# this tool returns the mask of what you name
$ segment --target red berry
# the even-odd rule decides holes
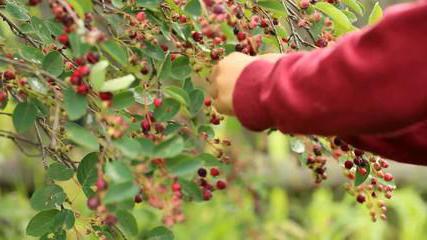
[[[150,130],[151,126],[150,122],[146,119],[143,119],[141,122],[141,127],[143,131],[144,132],[148,132]]]
[[[0,102],[4,102],[7,98],[8,97],[7,92],[4,91],[0,91]]]
[[[143,201],[143,197],[142,194],[137,194],[134,198],[134,202],[137,203],[141,203]]]
[[[114,95],[110,92],[101,92],[98,94],[100,99],[103,101],[108,101],[112,100],[113,96]]]
[[[203,191],[203,199],[206,201],[210,200],[212,197],[212,192],[210,190],[206,189]]]
[[[57,36],[57,40],[62,44],[66,46],[68,46],[69,42],[69,40],[68,35],[64,33],[65,34],[62,34]]]
[[[204,178],[205,177],[207,176],[207,172],[205,168],[199,168],[198,170],[198,174],[199,176]]]
[[[187,21],[187,17],[185,15],[181,15],[179,18],[179,22],[182,23],[186,23]]]
[[[176,182],[174,182],[171,187],[173,192],[176,192],[181,191],[181,187],[180,183]]]
[[[3,75],[6,80],[10,80],[15,79],[15,74],[14,72],[10,70],[6,70],[3,74]]]
[[[218,169],[219,168],[214,168],[216,167],[212,168],[211,167],[210,172],[211,176],[214,176],[215,177],[219,175],[220,173]]]
[[[136,19],[140,22],[141,22],[145,21],[146,17],[145,13],[142,11],[140,13],[139,11],[136,15]]]
[[[73,85],[79,85],[83,82],[82,81],[81,77],[73,74],[70,78],[70,83]]]
[[[88,94],[89,90],[89,86],[87,84],[83,83],[81,84],[77,87],[76,93],[77,92],[79,94],[84,95]]]
[[[203,39],[203,37],[202,33],[198,32],[193,32],[192,35],[193,40],[196,42],[201,42]]]
[[[213,9],[213,13],[218,15],[221,14],[225,13],[225,10],[223,6],[218,4],[216,5],[215,5]]]
[[[366,201],[366,198],[364,194],[362,193],[361,193],[357,196],[356,200],[358,200],[356,201],[362,204],[363,203]]]
[[[161,106],[162,102],[162,99],[160,98],[155,98],[153,101],[154,106],[157,107]]]
[[[300,8],[302,9],[306,9],[308,8],[310,4],[310,0],[301,0],[299,4]]]
[[[161,123],[155,123],[154,127],[157,133],[161,133],[165,130],[165,126]]]
[[[237,35],[237,39],[240,41],[242,41],[246,39],[246,33],[244,32],[238,32]]]
[[[164,52],[167,52],[169,48],[167,45],[164,44],[160,45],[160,46]]]
[[[116,224],[117,222],[118,221],[116,216],[109,214],[104,220],[103,222],[105,225],[112,226]]]
[[[84,66],[80,66],[74,71],[78,72],[78,74],[82,77],[89,75],[90,71],[90,68],[86,65],[82,65]]]
[[[94,64],[98,62],[100,57],[98,53],[93,52],[89,52],[86,56],[86,58],[89,63]]]
[[[95,184],[98,191],[101,191],[107,189],[108,185],[108,183],[101,177],[97,179],[96,184]]]
[[[384,180],[388,182],[393,180],[394,177],[393,177],[391,173],[385,173],[383,177]]]
[[[204,4],[208,7],[209,7],[213,6],[214,2],[214,0],[203,0]]]
[[[353,166],[353,162],[349,160],[345,161],[344,165],[346,169],[351,169]]]
[[[92,210],[96,210],[100,205],[101,203],[100,199],[96,196],[95,196],[88,198],[87,203],[88,208]]]
[[[221,190],[226,188],[227,186],[226,182],[221,180],[218,180],[216,183],[216,188]]]
[[[363,176],[367,173],[367,169],[362,167],[361,167],[357,169],[358,173]]]
[[[211,99],[208,97],[207,96],[204,100],[204,104],[206,107],[210,107],[212,103]]]
[[[359,157],[363,155],[364,153],[364,151],[358,149],[354,149],[354,152],[355,156]]]
[[[28,3],[28,5],[33,6],[35,6],[41,3],[41,0],[29,0]]]
[[[324,48],[327,47],[328,43],[327,41],[321,38],[319,39],[315,42],[315,44],[316,46],[320,48]]]

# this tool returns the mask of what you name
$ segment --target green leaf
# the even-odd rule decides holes
[[[187,174],[196,172],[198,168],[202,167],[202,162],[199,160],[191,156],[185,155],[180,155],[173,158],[168,158],[166,162],[167,168],[169,173],[175,176],[182,176]]]
[[[80,162],[77,171],[77,178],[79,182],[82,186],[84,192],[85,192],[86,196],[90,196],[94,193],[93,192],[90,188],[96,181],[98,177],[97,172],[98,154],[94,152],[95,153],[90,153],[85,156]]]
[[[77,144],[84,147],[88,149],[88,150],[95,151],[99,150],[99,144],[97,143],[97,139],[91,132],[77,124],[72,122],[68,122],[65,126],[65,130],[66,132],[67,138],[71,140]]]
[[[168,78],[170,76],[171,72],[171,63],[170,54],[168,53],[165,57],[160,67],[159,68],[158,74],[157,76],[159,80],[164,80]]]
[[[115,41],[111,40],[105,42],[101,45],[102,49],[108,53],[111,57],[121,65],[125,66],[128,62],[128,55],[125,47],[122,46]]]
[[[275,15],[278,17],[285,17],[287,14],[286,10],[281,2],[282,1],[270,0],[260,0],[262,1],[258,1],[258,5],[268,10],[272,11],[273,15]]]
[[[48,54],[47,54],[43,60],[42,64],[42,68],[46,71],[55,76],[58,76],[62,74],[64,67],[64,65],[62,57],[59,52],[55,51],[53,51]]]
[[[134,103],[135,103],[135,100],[133,92],[129,91],[127,91],[119,93],[113,97],[112,106],[115,109],[123,109],[128,107]]]
[[[190,112],[193,116],[197,114],[200,110],[203,105],[204,99],[204,93],[202,90],[198,89],[195,89],[191,91],[189,95],[191,101],[189,107]]]
[[[167,95],[176,100],[182,104],[186,106],[187,106],[190,104],[190,100],[189,96],[185,90],[181,88],[174,86],[169,86],[165,88],[164,91]]]
[[[69,120],[75,120],[79,119],[85,115],[87,111],[88,103],[86,96],[84,96],[75,92],[71,87],[69,87],[64,90],[64,106],[66,112],[67,112]]]
[[[159,47],[161,46],[151,44],[150,42],[146,41],[145,43],[144,41],[145,48],[141,49],[137,49],[140,50],[142,54],[139,55],[142,57],[143,57],[147,56],[156,60],[162,60],[165,58],[165,54],[163,50]],[[139,51],[136,52],[139,53]]]
[[[211,154],[207,153],[203,153],[199,155],[198,154],[197,158],[199,161],[203,161],[203,165],[206,166],[218,166],[222,164],[217,157],[216,157]]]
[[[203,132],[207,134],[209,138],[213,138],[215,136],[215,132],[211,126],[209,125],[200,125],[198,129],[198,133],[203,133]]]
[[[356,29],[351,23],[351,22],[344,13],[333,5],[326,2],[319,2],[314,5],[314,7],[322,12],[326,15],[329,16],[334,23],[336,34],[339,36],[348,32],[352,31]]]
[[[359,172],[359,171],[356,170],[356,175],[354,183],[355,186],[358,186],[365,182],[368,177],[369,177],[370,171],[370,165],[369,163],[364,167],[367,171],[365,175],[361,175]]]
[[[66,229],[70,229],[74,226],[75,222],[75,219],[74,212],[68,209],[62,209],[61,212],[62,215],[66,215],[65,216],[64,222]]]
[[[174,239],[174,235],[172,231],[165,227],[161,226],[151,229],[150,231],[147,235],[147,237],[143,240],[172,240]]]
[[[186,5],[184,8],[184,11],[189,14],[193,16],[193,17],[197,17],[201,15],[202,10],[201,5],[199,0],[190,0]]]
[[[192,69],[190,65],[189,58],[186,56],[181,56],[177,58],[172,62],[171,71],[171,77],[177,80],[183,81],[189,76],[190,76]]]
[[[25,132],[31,128],[34,124],[36,120],[37,116],[37,109],[32,103],[28,102],[23,102],[25,103],[19,103],[14,110],[12,118],[14,126],[17,132],[20,133]]]
[[[184,195],[192,200],[197,201],[201,201],[203,200],[202,193],[199,186],[195,183],[191,181],[189,181],[183,178],[179,178],[178,180],[182,188],[182,190],[181,190]]]
[[[55,224],[55,217],[59,212],[58,210],[54,209],[51,210],[43,211],[36,214],[30,221],[26,228],[26,234],[32,236],[39,237],[43,235],[52,231],[53,231]]]
[[[66,197],[66,196],[63,190],[60,186],[56,185],[51,185],[44,187],[37,190],[32,195],[30,200],[32,208],[36,210],[41,210],[52,209],[58,207],[65,201]]]
[[[161,106],[155,109],[153,114],[156,121],[162,122],[170,120],[179,112],[181,105],[177,100],[170,98],[165,98]]]
[[[73,54],[74,57],[79,57],[83,55],[90,49],[90,45],[87,44],[83,42],[82,41],[80,36],[74,33],[70,34],[69,35],[69,39],[71,47]]]
[[[139,192],[139,189],[133,182],[129,181],[130,182],[126,182],[117,184],[111,184],[107,193],[105,196],[104,201],[105,204],[110,204],[119,202],[130,199],[133,199],[135,195]]]
[[[358,20],[356,15],[352,12],[348,10],[342,10],[342,11],[348,18],[352,23],[356,22]]]
[[[133,158],[137,158],[140,154],[141,145],[140,144],[137,140],[127,137],[121,137],[123,138],[114,141],[113,143],[126,157]]]
[[[178,136],[171,139],[165,141],[161,143],[156,146],[154,151],[154,155],[158,157],[169,158],[174,157],[180,154],[184,149],[184,142],[182,138]]]
[[[31,19],[31,24],[35,33],[36,33],[38,37],[46,43],[53,43],[53,38],[52,40],[51,34],[49,29],[45,23],[45,21],[37,17],[33,16]]]
[[[54,163],[50,165],[47,171],[47,174],[51,179],[60,181],[64,181],[68,180],[73,177],[74,173],[75,172],[71,169],[62,164],[58,163]]]
[[[89,82],[92,87],[95,91],[99,91],[103,85],[105,81],[106,75],[106,71],[109,64],[109,62],[105,60],[104,60],[95,64],[91,69],[91,71],[89,77]]]
[[[25,59],[27,60],[38,64],[42,62],[44,58],[44,56],[41,50],[37,48],[25,45],[21,45],[19,51],[20,55]]]
[[[137,0],[137,5],[147,8],[153,11],[158,11],[159,7],[161,1],[159,0]]]
[[[141,146],[141,150],[140,151],[143,156],[152,156],[154,152],[155,146],[153,142],[147,139],[143,138],[138,140]]]
[[[27,21],[30,20],[30,17],[26,8],[13,2],[8,1],[6,4],[5,9],[8,14],[15,19],[23,21]]]
[[[135,218],[132,214],[127,211],[123,210],[120,210],[116,212],[116,214],[118,221],[119,227],[124,230],[124,232],[128,233],[130,235],[134,236],[138,234],[138,227],[137,222]]]
[[[48,92],[48,87],[46,85],[45,81],[43,81],[37,78],[33,77],[27,77],[28,83],[32,90],[42,94],[47,94]]]
[[[364,9],[363,9],[358,1],[359,0],[342,0],[342,2],[355,12],[357,14],[360,16],[363,16],[364,14]]]
[[[376,2],[369,16],[368,23],[369,25],[373,25],[374,24],[381,20],[382,16],[383,16],[383,12],[381,6],[380,7],[379,2]]]
[[[132,181],[133,177],[132,172],[126,164],[121,161],[111,161],[113,162],[108,162],[106,165],[106,169],[105,171],[107,176],[115,183],[120,183]]]
[[[93,4],[91,0],[68,0],[68,1],[72,6],[73,8],[81,18],[83,18],[85,17],[85,13],[91,12],[93,7]]]
[[[128,74],[128,75],[110,80],[105,82],[101,88],[100,90],[106,92],[112,92],[121,90],[126,89],[135,81],[135,79],[134,75],[130,74]]]

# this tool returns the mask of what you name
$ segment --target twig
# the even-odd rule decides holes
[[[285,52],[284,51],[281,39],[277,36],[277,30],[275,26],[273,21],[270,16],[265,10],[260,7],[259,8],[260,10],[268,20],[271,27],[273,29],[275,38],[279,47],[280,54],[281,53]]]
[[[16,31],[21,37],[25,39],[33,46],[37,48],[41,48],[34,42],[34,40],[30,38],[27,34],[23,33],[16,24],[15,24],[9,19],[1,12],[0,13],[0,17],[8,24],[12,31]]]
[[[46,159],[47,154],[46,153],[45,148],[42,141],[41,135],[39,130],[38,123],[35,123],[36,134],[40,145],[40,149],[42,153],[42,164],[45,170],[49,169],[48,168],[48,163]]]

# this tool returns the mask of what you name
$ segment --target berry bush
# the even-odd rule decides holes
[[[137,203],[163,211],[163,222],[143,236],[155,239],[173,239],[173,233],[166,228],[186,220],[181,207],[193,201],[208,201],[215,196],[215,191],[224,191],[230,183],[227,174],[233,167],[233,160],[226,150],[232,141],[214,135],[216,126],[225,118],[215,111],[212,101],[205,92],[211,67],[227,54],[236,51],[254,56],[274,52],[284,53],[327,47],[342,35],[357,29],[353,24],[365,15],[365,7],[356,0],[260,0],[256,1],[234,0],[27,0],[1,0],[0,16],[5,26],[1,40],[0,117],[11,118],[16,132],[0,130],[0,136],[12,140],[25,155],[39,159],[46,172],[46,184],[31,195],[31,206],[39,212],[30,220],[26,230],[27,234],[42,239],[66,239],[67,231],[74,231],[81,236],[89,235],[95,239],[128,239],[139,234],[136,221],[131,211]],[[302,164],[313,170],[316,184],[327,178],[325,164],[328,159],[337,159],[349,181],[345,187],[358,203],[365,204],[370,210],[372,219],[385,218],[386,207],[383,199],[391,197],[394,187],[393,176],[386,172],[388,165],[386,160],[353,148],[338,138],[310,136],[292,136],[292,149],[300,158]],[[87,199],[86,209],[80,209],[73,204],[74,197],[64,191],[60,183],[66,181],[73,182]],[[377,3],[369,15],[368,24],[376,23],[383,13]]]

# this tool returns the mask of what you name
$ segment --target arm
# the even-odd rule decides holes
[[[393,131],[427,118],[427,2],[409,5],[401,5],[386,14],[383,20],[375,26],[344,37],[334,47],[301,53],[295,53],[284,56],[274,63],[263,60],[254,61],[244,68],[237,81],[233,95],[233,110],[243,125],[252,130],[263,130],[270,127],[278,127],[282,132],[293,133],[334,135],[349,135],[370,134]]]

